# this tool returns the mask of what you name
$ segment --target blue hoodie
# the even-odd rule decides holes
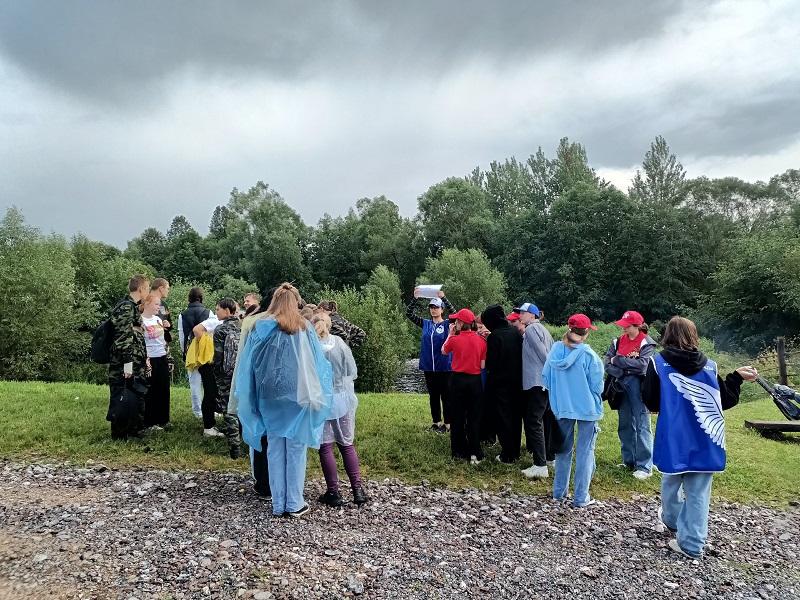
[[[572,419],[586,421],[598,421],[604,416],[601,395],[603,387],[603,363],[597,354],[585,343],[579,344],[572,350],[559,341],[552,346],[543,370],[542,376],[545,386],[549,391],[550,407],[557,418]]]

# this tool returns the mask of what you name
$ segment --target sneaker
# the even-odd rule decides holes
[[[538,466],[534,465],[526,469],[522,470],[522,472],[526,477],[533,478],[549,478],[549,472],[547,466]]]
[[[363,488],[355,488],[353,491],[353,502],[359,506],[364,504],[369,501],[369,497],[366,494]]]
[[[310,508],[308,504],[305,504],[304,506],[296,511],[290,512],[287,511],[285,514],[291,517],[297,518],[302,516],[309,512]]]
[[[667,530],[674,534],[677,530],[672,528],[667,525],[663,519],[663,507],[659,506],[657,514],[658,520]]]
[[[595,505],[602,506],[596,499],[592,498],[590,498],[588,502],[586,504],[580,505],[575,505],[575,508],[583,508]]]
[[[692,555],[684,551],[680,546],[676,538],[674,538],[669,540],[668,545],[670,549],[679,554],[687,558],[694,559],[698,559],[702,557],[702,555]]]
[[[151,431],[163,431],[164,429],[164,428],[158,425],[153,425],[149,427],[150,432]]]
[[[501,455],[496,455],[495,460],[503,464],[510,465],[514,463],[516,461],[513,461],[507,462],[501,459]]]
[[[617,468],[624,469],[630,471],[635,471],[635,464],[625,463],[620,463],[616,465]]]
[[[343,503],[341,495],[338,491],[327,491],[317,499],[318,501],[330,507],[334,508],[342,506]]]
[[[265,501],[271,500],[272,496],[271,495],[271,490],[265,490],[254,487],[254,491],[256,498],[260,500]]]
[[[546,466],[550,468],[555,468],[555,460],[550,460],[546,461]]]
[[[470,464],[473,465],[479,465],[482,461],[482,459],[478,459],[476,455],[471,455],[470,458]]]
[[[447,434],[449,434],[451,430],[449,426],[443,424],[440,428],[440,433]]]
[[[444,427],[434,423],[428,429],[428,431],[436,433],[442,433],[441,428]]]
[[[206,437],[224,437],[224,434],[217,429],[216,427],[214,427],[210,428],[204,429],[203,434]]]
[[[646,471],[637,470],[632,473],[634,478],[641,481],[645,480],[651,477],[653,473],[644,472]]]

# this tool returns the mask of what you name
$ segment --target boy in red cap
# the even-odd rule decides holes
[[[481,379],[481,370],[485,365],[487,345],[483,338],[476,333],[477,327],[475,316],[469,309],[462,309],[456,313],[449,316],[451,320],[448,337],[442,347],[442,354],[452,354],[450,388],[451,418],[451,453],[454,458],[469,458],[471,464],[479,464],[484,457],[480,442],[481,401],[483,393]]]
[[[642,315],[635,311],[627,311],[614,323],[623,328],[623,335],[613,340],[605,356],[604,367],[609,376],[617,378],[622,385],[624,396],[619,409],[618,433],[620,441],[623,465],[632,471],[636,479],[643,480],[652,476],[653,456],[653,439],[649,412],[642,399],[641,392],[641,385],[649,363],[655,352],[656,342],[647,334],[648,328]]]

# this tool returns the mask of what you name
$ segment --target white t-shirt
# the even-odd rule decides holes
[[[221,322],[216,316],[213,312],[212,312],[209,318],[205,320],[200,323],[206,330],[208,333],[212,333]]]
[[[142,315],[142,324],[148,358],[155,358],[165,356],[167,352],[162,321],[157,315],[149,318]]]

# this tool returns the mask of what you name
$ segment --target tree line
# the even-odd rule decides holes
[[[135,271],[168,278],[173,284],[172,304],[180,306],[182,285],[201,284],[211,293],[241,298],[244,292],[265,289],[282,281],[292,281],[310,302],[335,292],[352,304],[381,296],[392,313],[378,322],[398,320],[396,354],[413,351],[413,331],[406,329],[402,314],[415,283],[443,283],[451,301],[478,310],[495,301],[510,307],[525,300],[534,301],[555,324],[577,311],[606,322],[633,308],[657,324],[678,313],[692,318],[720,348],[755,354],[779,336],[800,333],[800,170],[789,170],[764,182],[749,182],[733,177],[688,179],[682,165],[660,136],[652,144],[627,191],[619,190],[596,174],[582,145],[564,138],[551,158],[540,149],[526,159],[509,158],[433,185],[419,197],[416,215],[403,218],[396,204],[384,196],[360,199],[344,216],[325,215],[312,227],[277,193],[262,181],[245,191],[233,189],[227,202],[213,209],[207,235],[201,235],[183,215],[175,216],[165,231],[150,226],[121,249],[78,236],[70,240],[36,231],[13,206],[0,224],[0,321],[6,333],[0,375],[7,378],[86,378],[91,369],[80,356],[86,344],[81,332],[90,331],[123,293],[126,279]]]

